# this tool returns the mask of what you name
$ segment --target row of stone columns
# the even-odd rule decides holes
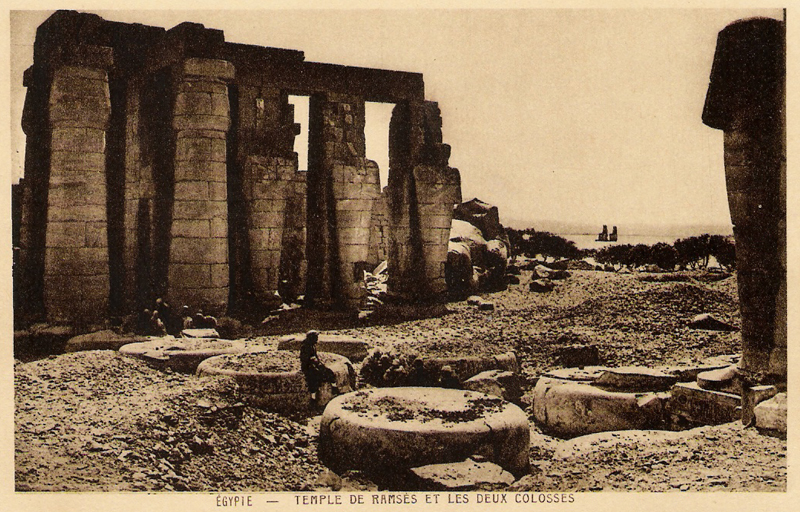
[[[108,172],[125,172],[122,184],[123,232],[114,236],[139,237],[141,224],[152,225],[154,244],[164,248],[142,250],[140,241],[124,240],[125,272],[137,271],[136,259],[149,258],[160,260],[142,267],[153,272],[164,269],[156,288],[169,302],[221,309],[229,295],[228,150],[231,117],[228,88],[236,73],[233,65],[225,60],[189,58],[170,65],[168,93],[171,97],[167,125],[152,124],[167,133],[156,133],[161,148],[153,158],[171,161],[145,168],[154,176],[141,178],[141,133],[131,136],[131,122],[124,121],[127,157],[115,155],[114,162],[125,162],[124,169],[108,169],[106,141],[112,108],[109,88],[110,48],[79,47],[88,57],[53,67],[49,76],[48,118],[47,215],[44,255],[43,302],[49,321],[98,321],[106,316],[109,304],[108,208],[116,207],[107,203]],[[319,92],[311,96],[310,157],[307,195],[308,299],[311,306],[357,308],[364,298],[363,274],[369,255],[372,210],[381,193],[377,165],[365,158],[364,97]],[[393,135],[390,211],[390,244],[391,290],[401,299],[432,300],[444,291],[443,271],[453,204],[460,201],[458,172],[447,167],[448,148],[441,143],[441,119],[434,103],[399,103],[402,133]],[[281,253],[271,250],[283,243],[283,217],[286,201],[298,193],[287,173],[288,165],[297,171],[295,159],[277,168],[273,158],[260,167],[258,157],[245,157],[243,192],[249,207],[249,241],[254,287],[276,289]],[[144,118],[148,115],[132,97],[146,88],[138,77],[129,83],[122,113]],[[137,282],[128,275],[124,286]]]

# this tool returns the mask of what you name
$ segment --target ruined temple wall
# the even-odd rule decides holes
[[[227,300],[246,299],[250,292],[270,297],[276,289],[288,299],[306,293],[311,306],[357,308],[365,297],[362,271],[391,256],[392,246],[406,252],[394,258],[402,263],[393,270],[399,288],[437,290],[450,204],[439,188],[455,181],[442,178],[446,165],[427,154],[441,142],[425,123],[432,116],[423,98],[422,75],[306,62],[300,52],[225,43],[222,32],[187,22],[171,29],[109,23],[94,15],[60,11],[45,23],[37,36],[35,65],[26,72],[27,96],[23,122],[27,136],[26,177],[18,192],[19,268],[15,267],[15,298],[29,311],[47,312],[48,321],[88,322],[150,306],[156,297],[221,314]],[[414,121],[408,123],[398,189],[382,200],[376,163],[365,158],[364,101],[413,102]],[[308,94],[311,98],[309,173],[298,171],[294,141],[299,129],[287,94]],[[403,212],[393,221],[392,204]]]

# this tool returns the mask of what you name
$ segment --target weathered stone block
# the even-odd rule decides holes
[[[171,287],[171,289],[168,294],[167,299],[169,303],[194,304],[203,305],[205,311],[210,307],[217,309],[223,304],[227,303],[229,291],[227,287],[219,288],[215,288],[206,286],[195,288],[184,288],[177,286]]]
[[[203,181],[225,183],[227,180],[227,170],[225,162],[195,161],[177,161],[175,164],[175,181]]]
[[[759,430],[763,430],[767,433],[778,435],[785,438],[787,431],[787,412],[788,408],[787,399],[787,392],[776,394],[774,397],[760,403],[755,407],[754,412],[756,420],[756,426]]]
[[[744,387],[742,390],[742,423],[745,425],[750,425],[754,418],[754,412],[755,406],[764,401],[775,396],[778,392],[776,386],[763,385],[758,386]]]
[[[178,91],[180,93],[186,92],[223,94],[227,94],[227,85],[224,83],[212,81],[192,80],[179,82]]]
[[[52,208],[48,209],[48,222],[69,221],[106,221],[106,208],[105,204],[79,205],[74,205],[69,208]]]
[[[209,182],[208,185],[208,196],[210,200],[217,201],[227,201],[227,183],[221,182]]]
[[[176,144],[176,162],[198,162],[202,161],[226,163],[226,142],[224,139],[208,138],[184,137],[178,137]],[[220,179],[210,181],[225,181]],[[210,169],[217,169],[215,166]]]
[[[53,151],[51,155],[51,169],[59,171],[94,172],[102,173],[105,169],[105,155],[101,153],[91,153],[67,151]]]
[[[206,264],[180,264],[174,263],[170,266],[169,273],[169,282],[172,287],[191,288],[207,286],[211,285],[210,265]]]
[[[668,412],[698,424],[713,425],[735,421],[741,418],[741,400],[739,396],[722,392],[702,389],[695,383],[678,383],[671,388],[672,397],[667,403]]]
[[[91,128],[80,128],[68,127],[66,128],[54,128],[52,131],[52,138],[51,149],[54,151],[65,151],[95,153],[105,153],[105,131],[101,129]]]
[[[655,393],[629,393],[606,391],[587,384],[579,384],[556,379],[540,378],[534,389],[534,418],[545,430],[564,437],[572,437],[607,431],[637,429],[658,427],[663,421],[663,412],[660,406],[660,396]]]
[[[279,250],[279,243],[275,243],[279,238],[272,234],[274,231],[278,231],[277,229],[265,228],[260,229],[250,229],[250,247],[251,251],[264,251]]]
[[[172,237],[197,238],[208,238],[210,235],[210,220],[194,220],[179,219],[173,220],[172,227]]]
[[[508,401],[514,401],[520,398],[522,394],[519,379],[513,372],[497,370],[489,370],[478,374],[464,381],[462,385],[465,389],[479,392],[500,397]],[[481,304],[486,304],[482,300]]]
[[[251,254],[252,262],[252,266],[259,268],[272,268],[277,269],[280,261],[280,251],[277,247],[273,250],[253,250]]]
[[[229,266],[226,264],[214,264],[210,266],[211,276],[211,285],[214,287],[227,287],[229,284]]]
[[[76,248],[56,247],[49,247],[45,254],[45,275],[80,276],[91,276],[108,274],[108,253],[106,248],[94,248],[80,247]]]
[[[368,246],[369,242],[369,235],[370,233],[368,228],[346,228],[338,230],[338,238],[340,244],[353,245],[364,245]]]
[[[85,247],[85,223],[81,222],[58,222],[50,221],[47,226],[46,247]]]
[[[174,202],[173,209],[173,219],[178,220],[185,219],[190,220],[220,218],[227,218],[227,203],[220,201],[188,201],[182,200]]]
[[[173,263],[227,263],[228,259],[228,252],[227,243],[218,239],[176,238],[172,240],[170,254],[171,254],[170,261]]]
[[[208,183],[201,181],[179,181],[175,183],[174,196],[177,200],[205,200],[209,199],[209,188]]]
[[[191,58],[185,61],[183,65],[183,72],[185,76],[192,77],[197,77],[215,79],[223,81],[229,81],[234,79],[235,75],[235,67],[229,62],[223,60],[213,59]]]
[[[282,227],[284,222],[284,214],[274,206],[281,204],[278,202],[271,202],[261,201],[255,206],[269,207],[269,210],[257,210],[251,211],[251,227],[258,228],[273,227],[278,228]]]
[[[108,246],[108,241],[107,226],[105,222],[87,222],[85,225],[85,246],[97,248]]]
[[[213,238],[228,238],[228,220],[221,218],[212,218],[210,221],[210,232],[209,236]]]
[[[268,181],[263,181],[252,183],[252,198],[258,200],[283,200],[287,194],[287,182],[275,180]]]
[[[230,125],[230,118],[225,116],[207,115],[177,115],[173,117],[172,127],[177,130],[185,132],[192,131],[192,135],[196,135],[198,131],[208,130],[217,132],[217,136],[209,138],[222,140]],[[215,156],[215,161],[220,161]]]
[[[64,208],[71,208],[75,205],[106,205],[105,185],[104,181],[99,180],[55,183],[51,183],[48,199],[49,209]]]
[[[214,114],[212,102],[212,93],[196,92],[180,92],[176,95],[174,110],[176,116],[218,115],[225,115],[228,113],[222,114]]]
[[[677,381],[676,377],[654,369],[643,367],[626,366],[628,367],[608,368],[595,382],[596,385],[618,390],[633,391],[661,391],[669,389]]]

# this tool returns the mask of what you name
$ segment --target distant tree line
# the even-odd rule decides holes
[[[506,228],[506,232],[509,238],[512,255],[517,256],[521,255],[530,258],[536,258],[540,256],[546,261],[550,258],[555,260],[562,259],[580,259],[588,255],[588,252],[578,249],[574,242],[557,235],[544,231],[537,231],[532,228],[521,230]]]
[[[707,268],[712,255],[724,269],[731,270],[735,269],[735,243],[725,236],[704,234],[676,240],[673,244],[660,242],[653,245],[639,244],[613,244],[598,250],[594,249],[581,250],[576,247],[575,243],[555,234],[530,228],[521,230],[507,228],[512,255],[533,258],[542,257],[546,263],[550,257],[554,260],[565,259],[581,259],[592,256],[599,264],[633,268],[648,265],[654,265],[665,270],[673,270],[676,266],[685,269]]]
[[[705,234],[676,240],[672,245],[661,242],[651,246],[644,244],[631,245],[625,244],[609,246],[599,250],[595,253],[594,258],[600,263],[633,268],[645,265],[655,265],[664,270],[672,270],[677,266],[683,269],[707,268],[712,255],[722,268],[732,271],[735,267],[735,243],[728,238],[720,235]]]

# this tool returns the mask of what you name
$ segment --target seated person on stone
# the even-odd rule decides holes
[[[326,382],[335,383],[335,375],[333,371],[325,366],[320,360],[317,354],[316,346],[318,341],[319,333],[313,330],[308,332],[301,346],[300,352],[301,370],[304,375],[308,389],[311,394],[311,400],[312,404],[317,401],[320,384]]]

